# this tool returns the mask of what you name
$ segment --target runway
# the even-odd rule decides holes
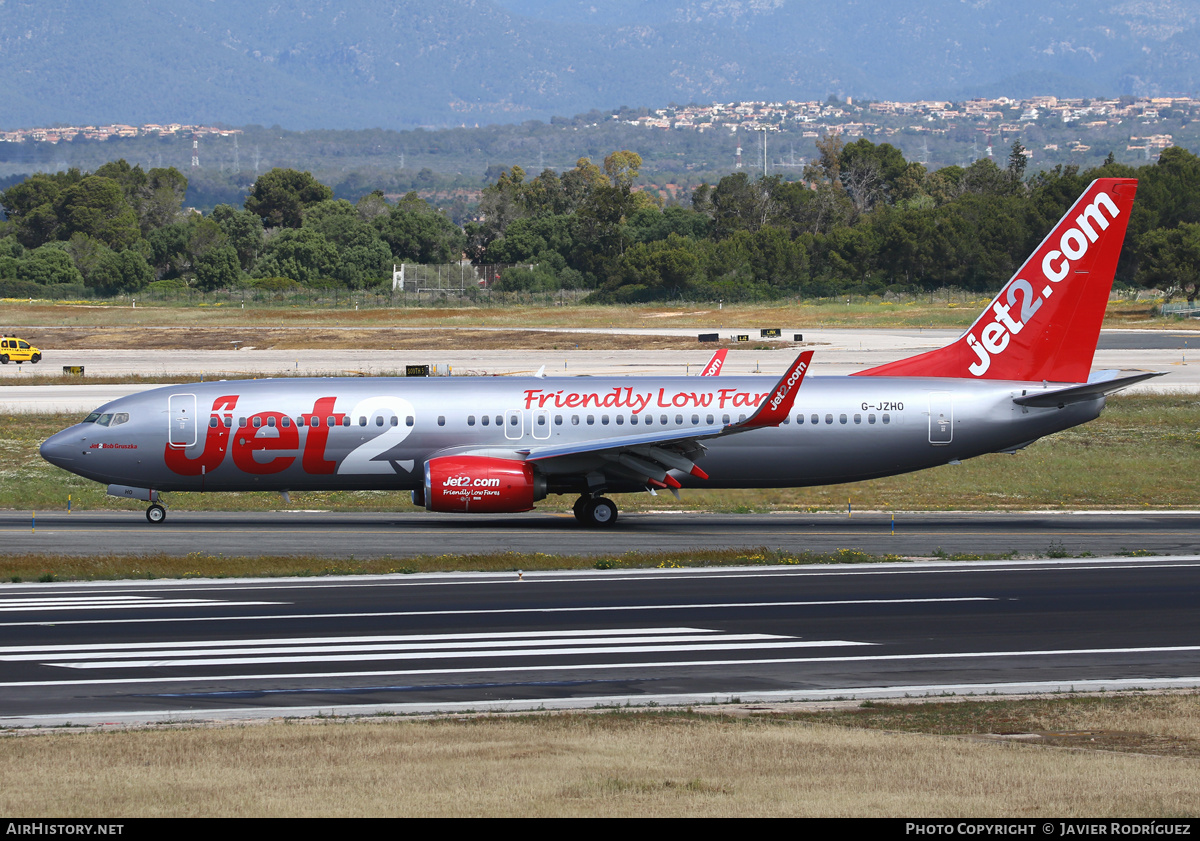
[[[1199,556],[1185,558],[622,571],[513,575],[470,574],[222,582],[196,581],[4,586],[0,591],[0,726],[260,718],[293,715],[523,709],[635,704],[683,704],[1135,688],[1174,688],[1200,685]]]
[[[858,550],[872,554],[929,557],[944,553],[1078,556],[1129,553],[1179,554],[1196,552],[1200,512],[917,512],[840,514],[781,513],[739,514],[667,512],[622,513],[615,527],[601,531],[581,527],[570,514],[532,512],[519,515],[458,515],[417,512],[356,513],[297,511],[255,512],[170,512],[165,523],[151,526],[140,511],[74,512],[4,512],[0,512],[0,554],[39,552],[81,555],[163,553],[180,556],[196,551],[235,556],[313,556],[337,560],[446,554],[487,554],[507,551],[577,555],[615,555],[635,551],[770,547],[788,552]]]
[[[587,375],[697,375],[711,354],[711,348],[697,343],[695,350],[578,350],[434,351],[373,349],[349,350],[281,350],[246,348],[237,351],[143,350],[71,350],[47,355],[41,366],[0,366],[0,412],[87,412],[113,399],[156,387],[152,385],[89,385],[84,377],[77,385],[27,386],[20,383],[31,374],[60,371],[63,365],[83,365],[88,375],[121,376],[131,374],[177,376],[179,382],[271,376],[367,376],[402,372],[407,364],[426,364],[457,375],[531,375],[544,367],[547,378]],[[1130,391],[1200,393],[1200,333],[1178,331],[1106,330],[1101,335],[1093,369],[1137,369],[1169,372],[1167,376],[1132,387]],[[802,331],[805,345],[815,350],[813,375],[846,375],[949,344],[959,332],[944,330],[820,329]],[[765,340],[731,351],[722,370],[726,375],[760,373],[779,376],[797,352],[795,345]],[[695,330],[616,330],[606,331],[645,334],[694,334]],[[1189,340],[1193,359],[1188,364]],[[784,330],[786,338],[796,333]]]

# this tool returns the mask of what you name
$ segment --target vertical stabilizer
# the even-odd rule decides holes
[[[1136,179],[1106,178],[1095,180],[974,323],[959,339],[946,347],[860,372],[864,376],[899,376],[1067,382],[1087,382],[1137,187]]]

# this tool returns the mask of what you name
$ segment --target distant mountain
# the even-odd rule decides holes
[[[438,126],[541,119],[613,107],[753,99],[825,99],[828,95],[904,99],[1051,93],[1074,96],[1192,92],[1200,89],[1200,4],[1178,0],[1118,0],[1110,6],[1072,0],[923,0],[902,4],[886,0],[677,0],[672,4],[642,0],[277,0],[269,3],[226,0],[0,0],[0,128],[53,124],[170,122],[281,125],[292,129]]]

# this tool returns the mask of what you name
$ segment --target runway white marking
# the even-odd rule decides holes
[[[927,660],[1016,658],[1038,656],[1092,656],[1118,654],[1150,654],[1200,652],[1200,646],[1168,646],[1159,647],[971,652],[783,658],[752,658],[725,660],[677,660],[673,661],[530,665],[391,670],[349,671],[169,676],[67,680],[17,681],[0,683],[0,688],[63,686],[149,684],[201,682],[301,680],[305,682],[326,678],[341,679],[353,677],[376,679],[393,677],[464,676],[477,674],[540,673],[559,671],[581,671],[629,670],[764,665],[784,665],[865,662],[895,662]]]
[[[171,643],[144,645],[58,647],[40,651],[31,646],[0,650],[0,661],[31,662],[71,669],[144,668],[298,663],[464,659],[475,660],[508,657],[535,657],[711,651],[854,646],[868,643],[839,640],[800,640],[794,637],[762,634],[736,634],[700,629],[631,629],[612,633],[604,631],[528,634],[421,635],[409,637],[340,638],[336,641],[307,638],[298,640],[234,641],[191,642],[179,647]]]
[[[232,601],[221,599],[181,598],[167,598],[156,596],[137,596],[105,595],[97,596],[9,598],[0,600],[0,612],[108,610],[151,607],[155,608],[168,607],[172,608],[225,605],[246,605],[261,606],[283,604],[286,602],[262,601]],[[9,624],[44,624],[44,621],[32,623],[4,623]]]
[[[871,599],[845,600],[668,604],[644,605],[583,606],[575,607],[416,611],[258,615],[233,617],[241,621],[319,619],[435,616],[576,613],[625,611],[648,611],[791,607],[811,607],[857,605],[931,604],[998,601],[995,597],[959,597],[953,598]],[[208,616],[78,620],[57,621],[57,625],[84,625],[176,622],[229,621],[230,615]],[[0,627],[21,627],[44,625],[44,621],[0,623]],[[285,602],[216,602],[222,604],[238,605],[289,604]]]

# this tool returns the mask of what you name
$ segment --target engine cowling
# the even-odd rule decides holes
[[[424,505],[429,511],[471,513],[513,513],[531,510],[536,500],[544,498],[546,494],[546,484],[544,478],[534,473],[532,466],[524,462],[500,458],[476,456],[446,456],[432,459],[425,463]]]

